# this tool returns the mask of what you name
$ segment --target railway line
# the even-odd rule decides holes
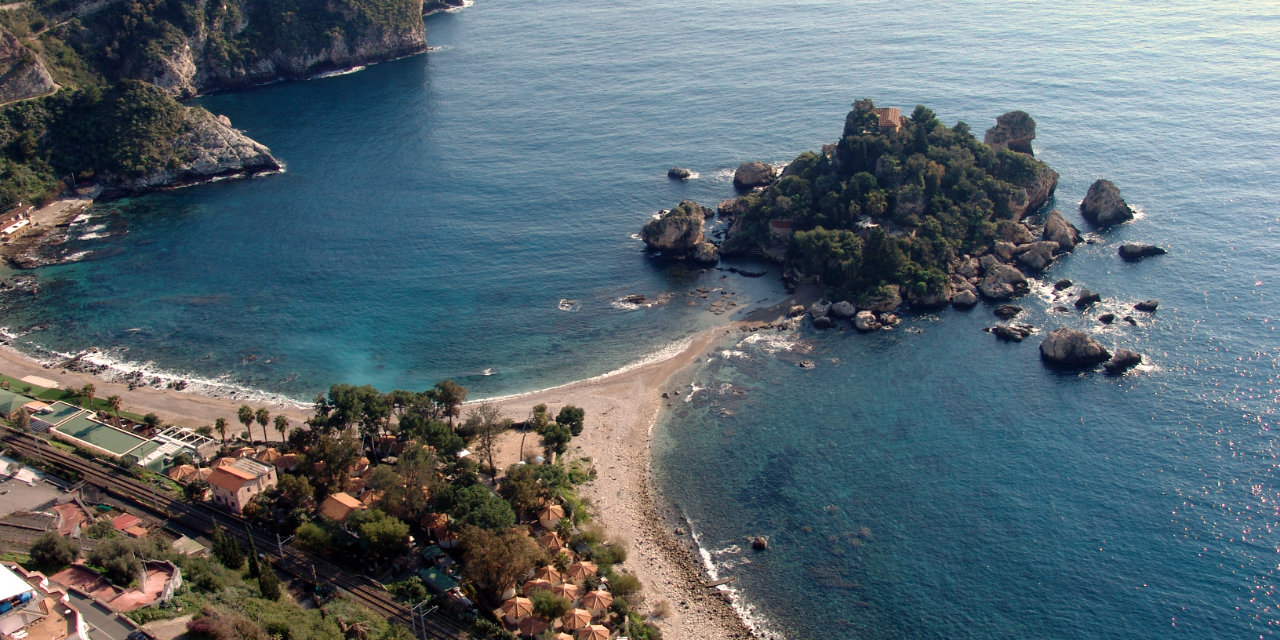
[[[0,440],[19,454],[77,473],[84,482],[145,509],[169,521],[200,532],[209,532],[215,522],[246,543],[251,535],[254,547],[272,560],[275,567],[303,580],[325,582],[343,591],[360,604],[391,622],[415,629],[422,640],[462,640],[471,637],[461,625],[437,613],[420,617],[415,625],[408,607],[394,600],[382,586],[367,578],[352,575],[334,564],[294,547],[279,545],[274,537],[255,532],[245,518],[201,504],[193,504],[130,476],[115,466],[96,459],[90,460],[50,446],[38,436],[5,429],[0,434]]]

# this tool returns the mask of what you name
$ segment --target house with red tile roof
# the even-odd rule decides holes
[[[227,463],[216,465],[208,480],[212,497],[212,502],[235,513],[241,513],[246,505],[256,496],[276,486],[278,477],[275,466],[267,465],[250,458],[240,458]]]

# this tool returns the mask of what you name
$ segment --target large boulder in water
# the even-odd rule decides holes
[[[1017,110],[1003,114],[997,118],[996,125],[985,132],[984,143],[995,149],[1006,148],[1012,151],[1033,155],[1031,143],[1035,136],[1036,123],[1030,115],[1023,111]]]
[[[867,308],[877,314],[890,312],[896,309],[901,305],[902,301],[897,287],[893,286],[886,286],[877,290],[876,294],[867,301]]]
[[[1081,237],[1078,229],[1065,220],[1060,210],[1055,209],[1045,216],[1042,240],[1057,242],[1059,252],[1071,252],[1077,244],[1081,243]]]
[[[1119,189],[1111,182],[1105,179],[1099,179],[1092,184],[1080,206],[1082,216],[1096,227],[1104,228],[1133,219],[1133,211],[1121,197]]]
[[[749,206],[748,201],[744,198],[723,199],[718,205],[717,214],[722,217],[732,218],[745,213],[749,210]]]
[[[683,201],[678,206],[663,214],[659,218],[646,223],[641,232],[641,238],[651,251],[660,251],[665,257],[680,258],[688,256],[703,240],[703,223],[710,210],[692,201]]]
[[[765,163],[756,161],[757,162],[745,162],[739,165],[734,174],[734,186],[739,189],[751,189],[756,187],[767,186],[777,180],[777,172],[774,167]]]
[[[854,319],[854,325],[857,330],[865,332],[874,331],[880,329],[882,325],[877,321],[876,316],[870,311],[864,310],[858,312]]]
[[[1120,375],[1141,363],[1142,359],[1142,355],[1127,349],[1118,349],[1111,359],[1104,364],[1104,368],[1109,375]]]
[[[977,297],[972,289],[966,289],[957,293],[952,297],[951,302],[954,307],[958,309],[969,309],[975,306],[978,301]]]
[[[1146,257],[1161,255],[1167,253],[1165,249],[1150,244],[1126,243],[1119,247],[1118,254],[1123,260],[1131,262],[1140,260]]]
[[[1111,358],[1111,354],[1100,344],[1083,331],[1064,327],[1054,330],[1040,344],[1041,357],[1047,363],[1054,366],[1069,368],[1090,368]]]
[[[692,177],[692,171],[683,167],[674,166],[669,168],[667,174],[670,179],[673,179],[683,181],[687,180]]]

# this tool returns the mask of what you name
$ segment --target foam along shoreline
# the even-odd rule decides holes
[[[288,398],[267,395],[216,381],[177,377],[172,374],[155,374],[163,379],[186,379],[190,385],[184,390],[139,386],[131,390],[128,384],[92,374],[55,368],[51,365],[70,359],[62,354],[48,352],[54,357],[47,363],[17,350],[7,341],[0,348],[0,372],[18,379],[33,375],[55,381],[62,388],[79,388],[91,383],[96,387],[96,397],[121,396],[125,410],[139,414],[154,413],[167,423],[194,428],[212,425],[217,418],[225,418],[234,426],[237,408],[243,404],[267,408],[274,414],[287,415],[294,426],[300,426],[311,413],[308,406]],[[127,372],[142,369],[98,358],[117,379]],[[154,376],[145,374],[148,379]]]

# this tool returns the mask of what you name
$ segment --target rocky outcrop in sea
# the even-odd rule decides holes
[[[1092,184],[1080,206],[1081,215],[1093,225],[1100,228],[1104,228],[1130,220],[1134,217],[1133,211],[1122,198],[1119,190],[1111,181],[1104,179],[1099,179]]]
[[[187,110],[188,129],[174,140],[174,148],[182,150],[182,154],[166,167],[135,177],[106,174],[97,176],[107,195],[120,195],[201,182],[218,177],[247,175],[280,170],[282,166],[266,147],[234,128],[225,116],[215,116],[202,108],[194,107]]]

